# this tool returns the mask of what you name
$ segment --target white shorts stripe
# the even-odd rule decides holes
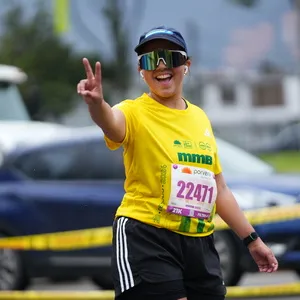
[[[126,235],[125,226],[128,220],[127,218],[121,217],[117,220],[116,239],[116,254],[117,266],[119,275],[121,292],[123,292],[133,287],[134,285],[134,281],[132,271],[129,263],[128,256],[127,238]]]

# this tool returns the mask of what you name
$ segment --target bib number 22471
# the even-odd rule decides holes
[[[210,215],[216,200],[217,191],[214,173],[205,169],[181,165],[172,165],[171,180],[171,192],[167,210],[172,213],[187,216],[204,219],[209,218]]]

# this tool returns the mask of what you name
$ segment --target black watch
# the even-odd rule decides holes
[[[255,232],[252,232],[250,235],[243,239],[243,243],[246,247],[252,242],[258,239],[259,235]]]

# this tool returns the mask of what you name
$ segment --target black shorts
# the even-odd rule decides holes
[[[116,299],[137,299],[141,300],[152,299],[176,300],[185,297],[191,300],[201,299],[206,300],[221,300],[225,298],[226,290],[221,273],[219,257],[214,245],[213,235],[202,237],[190,237],[175,233],[165,229],[154,227],[126,217],[120,217],[115,220],[113,228],[113,241],[112,268]]]

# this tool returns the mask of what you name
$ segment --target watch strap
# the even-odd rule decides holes
[[[243,243],[246,247],[247,246],[252,242],[258,239],[259,235],[255,232],[251,232],[253,233],[250,233],[250,235],[243,239]]]

